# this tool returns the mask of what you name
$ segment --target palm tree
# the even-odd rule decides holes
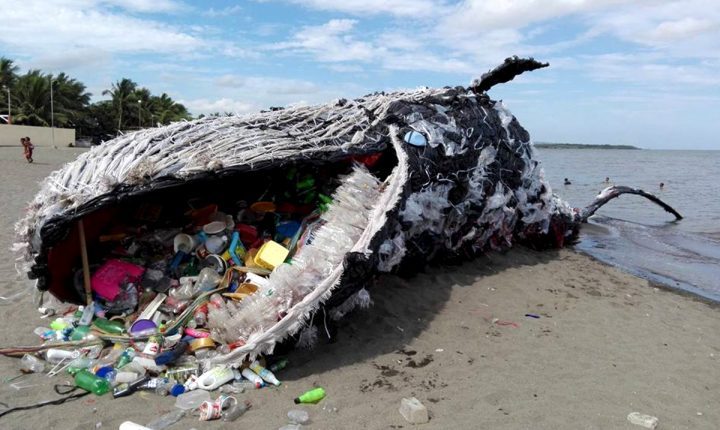
[[[0,90],[3,90],[0,94],[0,106],[2,106],[2,111],[8,112],[7,99],[7,90],[12,88],[17,77],[16,73],[18,69],[18,67],[14,65],[14,61],[4,57],[0,57]]]
[[[110,90],[103,91],[102,95],[109,95],[112,97],[112,101],[116,111],[117,119],[117,129],[118,133],[122,129],[123,123],[123,114],[125,109],[127,109],[133,98],[134,93],[137,87],[136,83],[129,79],[123,78],[112,85]]]
[[[171,122],[191,118],[185,107],[181,104],[176,102],[169,96],[165,92],[159,96],[154,96],[151,101],[152,113],[153,117],[157,123],[163,124],[168,124]]]
[[[28,125],[45,126],[49,126],[50,112],[50,99],[49,95],[50,85],[50,80],[38,70],[30,70],[24,75],[17,78],[14,86],[12,95],[13,103],[17,110],[14,109],[14,122]]]
[[[57,77],[53,78],[50,76],[52,80],[54,100],[55,122],[59,127],[70,126],[75,126],[78,122],[83,112],[87,107],[90,101],[91,94],[87,92],[84,84],[68,76],[64,73],[60,73]]]

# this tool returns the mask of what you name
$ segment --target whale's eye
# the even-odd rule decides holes
[[[404,141],[409,144],[415,146],[422,147],[427,145],[427,139],[422,133],[415,131],[408,131],[404,137]]]

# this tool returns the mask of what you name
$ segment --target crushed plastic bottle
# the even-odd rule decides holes
[[[222,412],[222,420],[226,422],[231,422],[236,420],[246,412],[252,405],[247,401],[243,402],[239,402],[228,409]]]
[[[162,430],[167,428],[178,422],[183,419],[186,415],[188,411],[183,409],[176,409],[148,423],[146,427],[147,427],[153,430]]]
[[[425,406],[415,397],[403,398],[399,410],[400,414],[409,422],[413,424],[420,424],[428,422],[429,420],[428,412]]]
[[[291,424],[304,424],[308,423],[310,418],[309,413],[303,410],[296,409],[294,410],[290,410],[287,415],[289,420]]]
[[[627,416],[627,420],[632,424],[641,426],[648,429],[654,430],[657,426],[659,422],[658,418],[653,416],[648,415],[637,412],[632,412]]]
[[[203,402],[212,400],[211,399],[209,392],[204,390],[193,390],[195,391],[186,392],[178,396],[175,403],[175,407],[182,409],[195,409],[199,407]]]

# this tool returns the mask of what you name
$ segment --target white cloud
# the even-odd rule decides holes
[[[283,43],[275,44],[271,49],[280,50],[290,50],[297,53],[305,53],[313,55],[316,60],[323,62],[366,61],[370,60],[376,55],[375,48],[369,43],[357,40],[351,33],[357,23],[357,20],[345,19],[333,19],[322,25],[305,27],[294,35],[291,40]]]
[[[403,17],[430,17],[435,15],[446,7],[444,1],[430,0],[288,0],[291,2],[311,8],[326,11],[339,12],[358,15],[369,15],[388,14]]]
[[[205,98],[186,100],[178,100],[194,115],[218,113],[223,113],[228,112],[236,114],[246,114],[258,110],[257,106],[244,102],[225,97],[213,100]]]
[[[125,53],[187,53],[202,46],[201,40],[174,27],[154,21],[111,12],[105,9],[83,7],[86,1],[61,1],[49,8],[45,1],[31,0],[5,0],[0,13],[0,27],[10,31],[0,32],[0,43],[10,52],[26,56],[45,55],[49,52],[60,53],[70,50],[84,50],[88,52]],[[135,7],[139,7],[145,2],[136,2]],[[18,37],[18,35],[31,35],[27,37]]]
[[[289,96],[298,95],[309,96],[325,91],[323,87],[315,83],[305,80],[269,77],[245,76],[230,74],[226,74],[218,77],[214,81],[215,85],[219,87],[245,91],[259,95],[269,95],[269,96],[281,94],[284,96]]]
[[[156,13],[163,12],[175,12],[185,9],[185,7],[182,3],[171,0],[101,0],[99,1],[87,1],[82,3],[95,4],[106,4],[122,8],[133,11],[140,12]]]
[[[221,9],[217,9],[211,8],[202,12],[202,15],[213,18],[220,17],[224,17],[233,15],[237,15],[243,11],[243,7],[239,5],[235,5],[233,6],[229,6]]]
[[[636,5],[631,5],[606,11],[592,18],[590,32],[597,36],[609,35],[625,41],[642,45],[663,52],[668,56],[691,58],[720,58],[720,3],[715,1],[709,2],[702,0],[684,0],[682,1],[646,2]]]
[[[530,24],[573,14],[585,13],[609,7],[614,4],[635,2],[631,0],[505,0],[497,1],[475,0],[465,0],[453,8],[452,12],[443,17],[439,23],[439,27],[444,28],[457,35],[474,35],[481,34],[494,29],[521,29]]]
[[[717,68],[711,65],[682,63],[668,63],[662,54],[656,53],[649,53],[645,54],[607,54],[592,56],[581,56],[575,61],[567,61],[563,67],[569,68],[584,72],[594,79],[600,81],[622,83],[631,83],[642,87],[655,86],[659,88],[676,87],[680,85],[689,86],[720,86],[720,77],[717,73]]]

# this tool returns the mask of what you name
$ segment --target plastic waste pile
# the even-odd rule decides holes
[[[332,203],[334,181],[317,182],[312,170],[291,168],[286,174],[283,189],[268,187],[261,201],[241,201],[192,207],[180,214],[165,214],[161,222],[147,212],[112,224],[99,237],[99,245],[92,250],[90,281],[92,300],[86,306],[70,307],[50,321],[47,327],[36,327],[35,332],[44,342],[42,351],[21,357],[22,372],[45,372],[52,376],[64,372],[72,374],[76,386],[97,395],[109,394],[116,399],[140,391],[150,391],[161,396],[175,396],[178,410],[161,419],[162,423],[174,422],[191,413],[203,420],[235,420],[251,407],[233,396],[247,390],[282,384],[274,374],[288,365],[282,357],[249,357],[244,362],[218,365],[211,363],[214,356],[227,353],[246,343],[239,330],[229,334],[227,324],[252,297],[273,297],[275,289],[270,276],[279,266],[292,265],[294,255],[314,240],[313,232],[324,224],[323,215]],[[295,403],[318,403],[325,395],[323,388],[317,388],[295,399]],[[78,290],[82,289],[83,269],[78,269],[75,277]],[[213,400],[210,391],[218,391],[221,395]],[[272,315],[274,321],[283,315]],[[161,224],[162,228],[147,228]]]

